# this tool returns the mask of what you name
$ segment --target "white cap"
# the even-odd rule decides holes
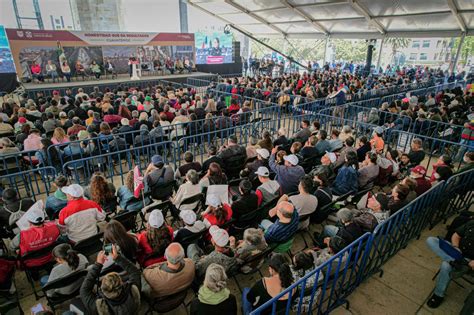
[[[284,155],[284,160],[287,161],[294,166],[298,165],[299,161],[297,156],[293,154],[285,156]]]
[[[29,208],[29,209],[25,214],[25,216],[26,220],[32,223],[42,223],[45,219],[45,215],[43,209],[43,201],[39,200]]]
[[[193,225],[195,223],[196,219],[196,214],[194,211],[190,210],[182,210],[179,214],[185,224],[189,225]]]
[[[83,196],[84,192],[83,187],[77,184],[71,184],[71,185],[61,188],[61,190],[62,192],[75,198],[78,198]]]
[[[162,213],[161,210],[153,210],[150,214],[148,219],[148,223],[151,227],[155,228],[159,228],[163,225],[164,221],[164,218]]]
[[[122,118],[121,121],[122,126],[128,126],[129,124],[129,120],[126,118]]]
[[[267,160],[270,155],[270,154],[268,150],[264,148],[261,148],[256,150],[257,154],[261,156],[263,158]]]
[[[326,151],[326,153],[331,163],[335,163],[337,159],[337,157],[335,153]]]
[[[210,195],[208,194],[206,198],[206,204],[211,206],[215,208],[219,207],[222,203],[219,197],[215,195],[211,194]]]
[[[269,177],[270,173],[267,167],[262,166],[260,167],[259,167],[257,171],[256,170],[255,174],[265,177]]]
[[[220,229],[218,226],[214,225],[209,228],[209,232],[216,245],[220,247],[224,247],[228,244],[229,240],[229,236],[227,231],[223,229]]]

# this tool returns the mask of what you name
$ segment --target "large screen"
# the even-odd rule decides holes
[[[225,34],[222,32],[196,32],[195,35],[196,61],[196,64],[215,64],[232,63],[234,62],[233,43],[233,39],[231,34]]]
[[[3,25],[0,25],[0,73],[16,73],[13,58],[10,47],[8,39]]]

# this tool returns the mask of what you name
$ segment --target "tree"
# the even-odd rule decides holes
[[[410,42],[410,39],[404,38],[390,37],[385,39],[385,43],[389,45],[391,48],[391,59],[393,60],[395,56],[398,49],[403,48],[407,48]]]
[[[463,43],[461,50],[460,55],[458,62],[461,63],[466,64],[469,57],[474,55],[474,36],[466,36]],[[458,47],[460,43],[461,38],[456,38],[452,50],[452,57],[453,55],[454,57],[457,52]]]

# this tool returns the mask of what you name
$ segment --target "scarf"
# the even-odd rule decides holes
[[[218,292],[214,292],[205,286],[202,286],[199,290],[198,295],[199,301],[202,303],[210,305],[215,305],[219,304],[224,301],[229,297],[230,293],[229,289],[226,288]]]

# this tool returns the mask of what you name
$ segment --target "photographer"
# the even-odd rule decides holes
[[[437,277],[435,289],[433,294],[426,304],[431,308],[436,308],[443,302],[445,293],[451,279],[461,276],[474,268],[474,240],[474,220],[470,220],[455,231],[451,238],[451,243],[436,237],[429,237],[426,242],[429,248],[443,260]]]
[[[112,272],[104,276],[100,282],[100,286],[97,293],[94,289],[106,258],[107,253],[103,251],[99,252],[96,262],[90,269],[80,289],[80,296],[88,314],[132,314],[137,313],[140,308],[140,301],[141,275],[140,270],[127,259],[118,254],[116,247],[112,245],[111,252],[113,260],[121,267],[125,270],[128,276],[128,281],[124,282],[118,273]]]

